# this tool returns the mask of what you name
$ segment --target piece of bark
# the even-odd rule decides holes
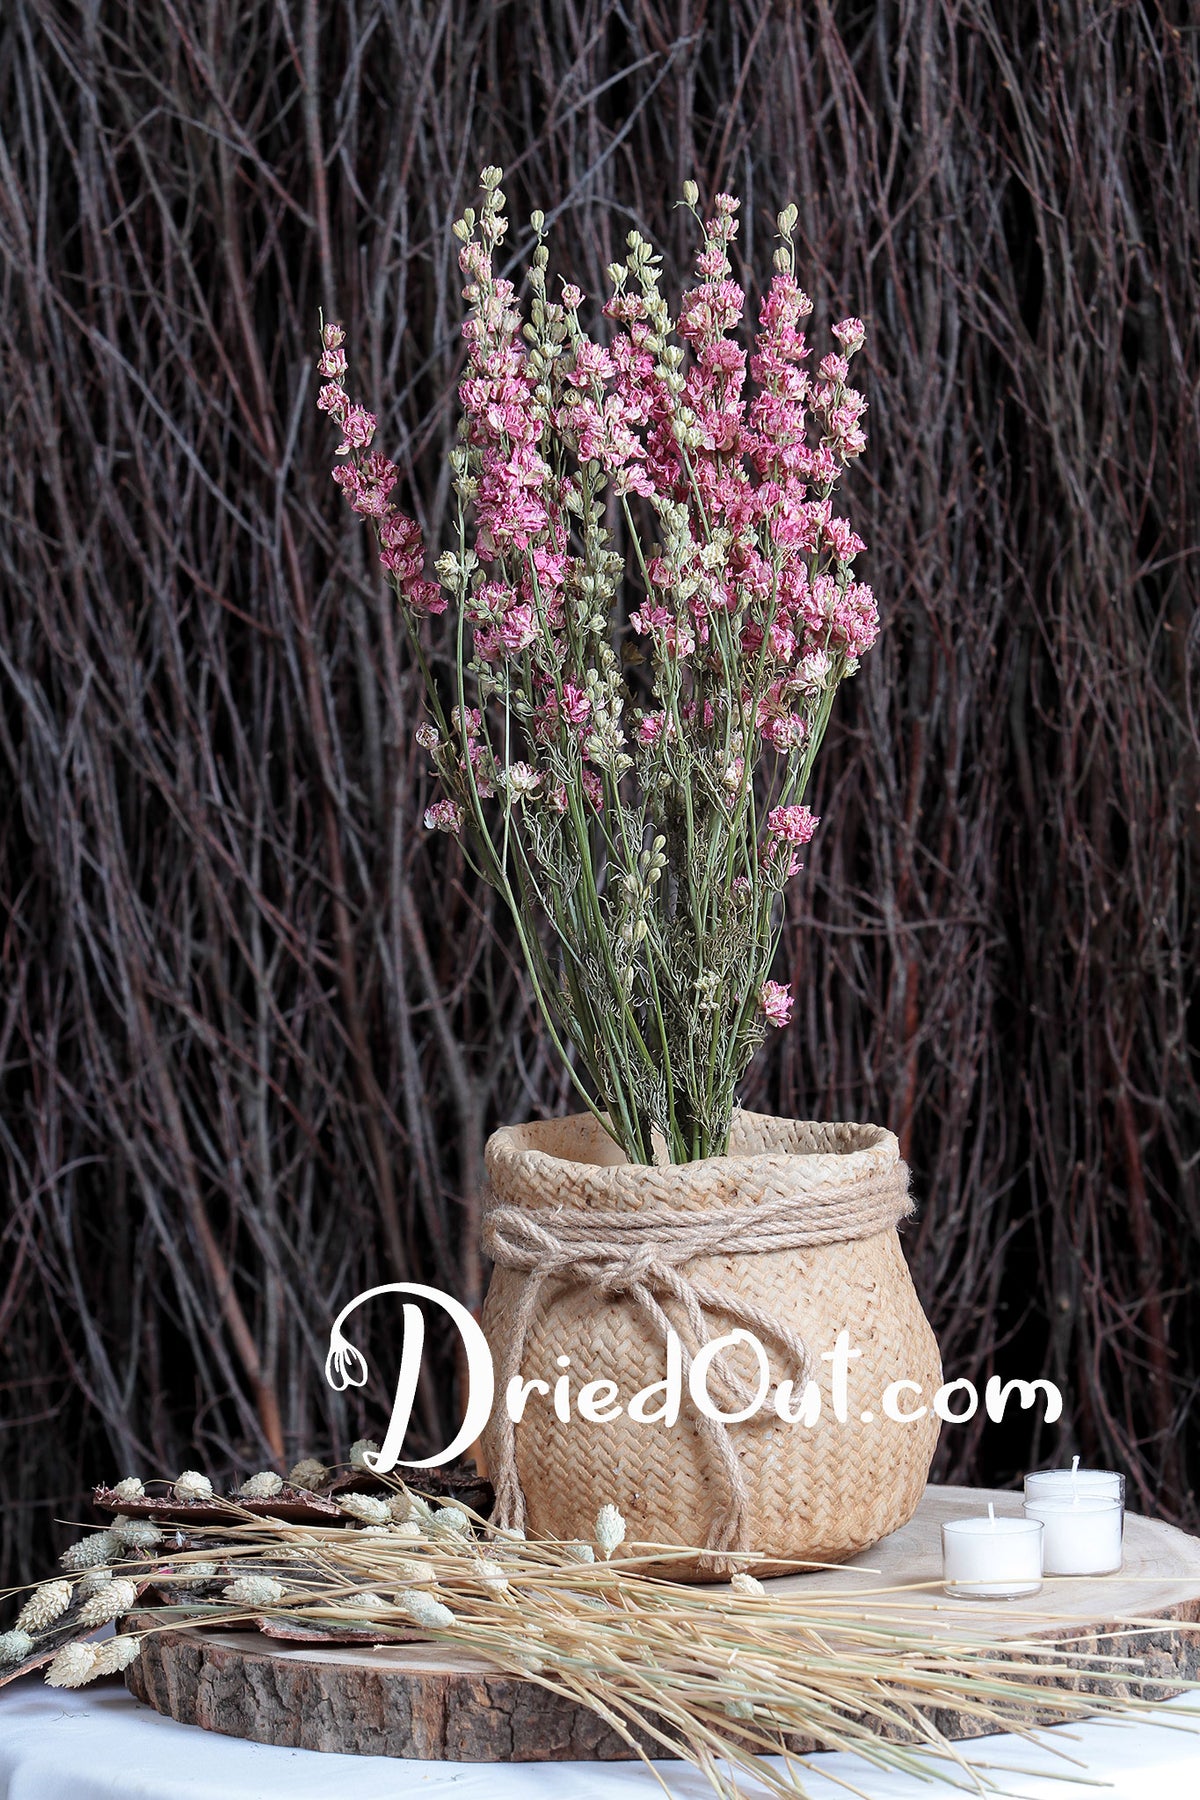
[[[180,1525],[227,1525],[237,1520],[237,1509],[253,1516],[274,1517],[292,1523],[330,1524],[344,1521],[345,1516],[332,1501],[310,1490],[285,1486],[279,1494],[268,1499],[248,1498],[236,1493],[211,1500],[178,1500],[168,1493],[161,1498],[149,1495],[123,1501],[111,1489],[100,1485],[93,1490],[92,1505],[99,1513]]]
[[[213,1632],[171,1631],[146,1639],[140,1658],[126,1672],[126,1684],[136,1697],[179,1721],[258,1742],[320,1751],[468,1762],[627,1759],[632,1753],[625,1741],[589,1708],[558,1696],[523,1677],[503,1673],[484,1662],[440,1645],[412,1644],[378,1649],[281,1646],[256,1638]],[[665,1754],[646,1736],[639,1740],[648,1754]]]

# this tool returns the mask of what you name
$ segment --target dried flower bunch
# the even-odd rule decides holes
[[[980,1733],[1025,1725],[1056,1681],[1055,1708],[1066,1718],[1136,1713],[1148,1699],[1188,1684],[1139,1663],[1135,1633],[1128,1658],[1081,1653],[1077,1621],[1031,1620],[1031,1630],[1061,1629],[1063,1646],[1045,1638],[994,1650],[980,1634],[956,1633],[948,1616],[932,1634],[904,1589],[839,1587],[836,1570],[819,1593],[778,1592],[742,1571],[724,1588],[682,1586],[639,1573],[656,1547],[627,1543],[626,1522],[613,1504],[599,1508],[592,1542],[526,1541],[520,1531],[500,1530],[460,1505],[429,1502],[399,1484],[382,1484],[379,1494],[342,1494],[340,1526],[249,1515],[235,1500],[223,1500],[228,1522],[177,1529],[164,1520],[159,1544],[104,1545],[115,1566],[102,1569],[76,1544],[62,1558],[71,1575],[43,1583],[26,1601],[12,1629],[0,1637],[0,1664],[33,1666],[49,1657],[48,1683],[73,1688],[128,1667],[150,1635],[185,1625],[251,1626],[288,1640],[382,1643],[435,1637],[591,1707],[642,1756],[648,1745],[691,1762],[722,1797],[736,1795],[740,1775],[755,1775],[770,1793],[796,1794],[807,1758],[792,1751],[783,1769],[761,1759],[801,1739],[856,1751],[873,1764],[979,1786],[939,1726],[940,1708],[969,1714]],[[113,1639],[92,1641],[97,1628],[124,1617],[128,1627]]]
[[[720,194],[703,222],[694,182],[684,196],[702,231],[696,279],[674,318],[660,290],[660,258],[635,230],[624,262],[612,265],[605,341],[584,331],[582,291],[567,282],[551,294],[542,214],[534,214],[527,321],[514,285],[495,269],[508,229],[499,169],[483,170],[483,203],[456,223],[468,310],[459,443],[451,458],[458,505],[457,541],[427,571],[421,528],[395,505],[396,465],[372,446],[377,420],[347,393],[343,330],[324,325],[319,403],[341,430],[335,478],[355,511],[371,521],[424,677],[432,719],[417,731],[443,789],[425,824],[457,834],[474,869],[507,899],[543,1014],[560,1050],[572,1045],[587,1077],[576,1085],[634,1162],[652,1162],[658,1132],[672,1162],[725,1153],[737,1085],[767,1027],[787,1024],[793,995],[770,975],[782,921],[784,892],[818,823],[803,800],[837,689],[878,635],[874,595],[853,573],[863,542],[833,507],[839,476],[864,448],[864,396],[848,384],[849,362],[865,341],[861,320],[833,325],[837,346],[813,371],[804,327],[812,306],[795,278],[793,206],[778,215],[779,244],[749,354],[736,338],[748,300],[730,265],[739,201]],[[454,607],[456,658],[453,695],[443,695],[421,637],[422,618]]]

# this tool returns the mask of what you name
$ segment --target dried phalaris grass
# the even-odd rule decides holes
[[[876,1767],[983,1782],[937,1723],[947,1710],[968,1718],[977,1736],[1003,1730],[1038,1737],[1029,1720],[1050,1710],[1063,1721],[1142,1714],[1147,1700],[1200,1685],[1152,1673],[1137,1657],[1139,1620],[1128,1619],[1129,1655],[1098,1654],[1078,1647],[1079,1623],[1047,1611],[1029,1617],[1030,1637],[993,1646],[974,1621],[930,1620],[911,1586],[839,1588],[836,1568],[819,1591],[780,1591],[751,1575],[752,1555],[726,1587],[693,1587],[643,1573],[665,1546],[627,1543],[624,1522],[613,1506],[600,1508],[592,1558],[578,1541],[527,1540],[457,1506],[436,1510],[397,1485],[391,1523],[311,1524],[251,1515],[229,1500],[227,1522],[191,1527],[174,1542],[132,1553],[115,1575],[132,1612],[118,1638],[96,1646],[68,1636],[48,1669],[50,1684],[71,1687],[129,1664],[146,1638],[190,1625],[226,1629],[259,1621],[288,1621],[383,1644],[429,1638],[461,1648],[595,1712],[644,1760],[653,1752],[681,1758],[703,1773],[719,1796],[737,1794],[736,1775],[752,1775],[777,1795],[800,1793],[811,1747],[853,1751]],[[93,1622],[72,1593],[51,1621],[61,1630]],[[49,1615],[63,1595],[39,1610],[36,1592],[21,1616]]]

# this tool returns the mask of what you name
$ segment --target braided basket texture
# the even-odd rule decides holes
[[[814,1425],[781,1422],[772,1405],[774,1383],[797,1376],[768,1344],[773,1390],[756,1416],[727,1428],[750,1497],[741,1546],[773,1558],[836,1562],[863,1550],[910,1519],[924,1489],[939,1430],[930,1402],[942,1378],[937,1344],[915,1293],[895,1227],[910,1207],[907,1175],[894,1134],[872,1125],[807,1123],[742,1112],[735,1119],[729,1156],[678,1166],[632,1166],[589,1114],[502,1129],[488,1142],[487,1163],[493,1206],[527,1209],[552,1232],[556,1213],[707,1213],[770,1206],[795,1195],[795,1248],[694,1256],[680,1271],[689,1280],[774,1316],[807,1345],[821,1393],[821,1414]],[[515,1431],[515,1458],[530,1534],[591,1539],[598,1506],[612,1501],[626,1518],[629,1541],[704,1546],[727,1499],[727,1479],[700,1424],[685,1383],[678,1423],[587,1422],[573,1401],[588,1380],[614,1381],[621,1403],[666,1374],[664,1336],[631,1294],[598,1292],[592,1280],[557,1275],[544,1284],[519,1357],[521,1373],[553,1384],[570,1357],[571,1417],[560,1422],[548,1397],[534,1392]],[[516,1268],[496,1267],[485,1305],[482,1325],[500,1367],[527,1274]],[[830,1363],[820,1359],[845,1329],[852,1349],[845,1421],[834,1416]],[[884,1417],[880,1402],[888,1384],[903,1377],[921,1385],[921,1396],[905,1391],[901,1409],[927,1407],[922,1419],[903,1424]],[[753,1389],[759,1376],[753,1351],[741,1344],[727,1353],[729,1370]],[[674,1578],[713,1579],[712,1565],[679,1558],[669,1564]],[[491,1469],[503,1450],[496,1422],[502,1394],[482,1445]],[[704,1324],[714,1338],[737,1322],[706,1305]]]

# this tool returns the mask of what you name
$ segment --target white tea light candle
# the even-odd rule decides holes
[[[1043,1572],[1052,1575],[1098,1575],[1117,1572],[1122,1565],[1123,1514],[1120,1502],[1116,1495],[1097,1494],[1069,1499],[1026,1499],[1024,1509],[1026,1518],[1040,1522],[1044,1528],[1043,1549]]]
[[[1019,1598],[1037,1593],[1042,1586],[1042,1522],[1032,1518],[995,1517],[994,1506],[989,1504],[987,1516],[948,1521],[942,1525],[943,1572],[946,1591],[954,1596],[985,1599]]]

